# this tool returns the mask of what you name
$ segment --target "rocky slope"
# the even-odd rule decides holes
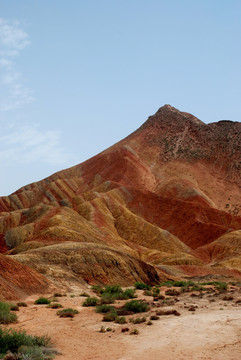
[[[146,121],[140,128],[123,140],[83,163],[71,168],[59,172],[41,181],[25,186],[9,196],[0,198],[0,248],[9,262],[14,259],[29,266],[53,281],[61,276],[85,283],[120,281],[123,285],[138,280],[154,282],[160,277],[179,275],[181,270],[185,273],[184,265],[200,271],[219,273],[237,276],[241,276],[241,261],[240,257],[241,239],[241,123],[228,121],[206,124],[190,114],[179,111],[169,105],[165,105]]]

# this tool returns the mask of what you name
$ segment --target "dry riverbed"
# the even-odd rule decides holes
[[[227,292],[219,294],[215,292],[205,292],[200,296],[200,291],[183,293],[177,296],[173,296],[167,301],[160,300],[153,302],[152,297],[144,295],[142,290],[137,290],[138,298],[150,302],[152,308],[146,313],[126,316],[127,324],[116,324],[112,322],[102,322],[103,314],[97,314],[94,307],[83,307],[82,303],[86,298],[78,293],[57,298],[57,302],[61,303],[65,309],[70,307],[80,311],[74,318],[61,318],[55,314],[59,310],[48,308],[44,305],[35,305],[36,296],[30,297],[25,300],[29,307],[21,307],[17,313],[18,317],[18,323],[7,326],[16,329],[24,329],[28,333],[34,335],[42,335],[46,334],[50,336],[55,346],[61,354],[56,356],[55,360],[145,360],[154,359],[171,360],[175,359],[182,360],[186,359],[233,360],[239,360],[241,353],[241,291],[239,287],[230,286]],[[152,325],[147,326],[147,322],[139,324],[130,323],[128,319],[145,316],[147,320],[158,311],[166,311],[175,310],[181,315],[159,315],[159,319],[152,321]],[[137,329],[140,333],[136,335],[129,335],[133,329]],[[104,329],[111,327],[112,331],[100,332],[102,325]],[[127,301],[116,301],[115,306],[119,306]],[[161,294],[165,294],[166,288],[161,288]],[[122,328],[129,328],[127,332],[122,332]]]

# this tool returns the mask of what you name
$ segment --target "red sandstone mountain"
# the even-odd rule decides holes
[[[11,259],[30,267],[50,280],[66,283],[118,282],[124,285],[138,280],[154,282],[160,277],[171,276],[212,274],[241,277],[241,123],[228,121],[206,124],[190,114],[182,112],[166,104],[152,116],[137,130],[126,138],[101,153],[81,164],[59,172],[41,181],[25,186],[9,196],[0,198],[0,246],[10,265]]]

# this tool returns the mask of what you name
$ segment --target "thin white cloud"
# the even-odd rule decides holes
[[[60,131],[40,131],[37,126],[33,127],[25,126],[20,128],[1,137],[0,138],[0,164],[6,164],[10,165],[22,163],[26,163],[41,162],[55,165],[58,164],[65,164],[68,160],[68,155],[65,149],[60,145],[62,136]]]
[[[33,91],[24,85],[24,80],[20,72],[16,71],[16,58],[24,48],[30,44],[29,36],[20,26],[19,22],[11,22],[0,17],[0,111],[7,111],[14,110],[28,104],[32,103],[34,100]]]
[[[20,23],[16,21],[12,22],[2,18],[0,18],[0,48],[1,46],[0,55],[2,56],[6,56],[10,57],[18,55],[20,51],[30,44],[29,36],[28,35],[24,30],[20,28]]]

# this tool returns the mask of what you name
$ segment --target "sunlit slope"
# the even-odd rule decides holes
[[[11,195],[0,198],[0,248],[2,253],[10,255],[5,259],[14,258],[32,267],[52,280],[59,277],[45,270],[60,256],[67,258],[70,251],[74,260],[72,248],[76,249],[76,260],[82,251],[93,260],[83,265],[84,271],[77,274],[80,282],[93,282],[98,278],[100,282],[116,282],[125,267],[123,284],[139,279],[152,282],[156,269],[167,267],[187,266],[195,272],[197,268],[205,268],[205,273],[215,266],[239,269],[239,233],[241,229],[241,123],[228,121],[205,124],[190,114],[182,112],[166,104],[152,116],[138,129],[126,138],[99,154],[81,164],[54,174],[43,180],[23,187]],[[91,263],[98,264],[99,273],[87,268]],[[41,264],[40,254],[44,254],[49,260]],[[142,270],[148,265],[152,271]],[[61,259],[57,274],[63,264]],[[76,282],[75,276],[67,275]],[[134,265],[140,269],[133,272]],[[109,254],[109,258],[104,256],[105,252]],[[62,274],[67,273],[67,267]]]

